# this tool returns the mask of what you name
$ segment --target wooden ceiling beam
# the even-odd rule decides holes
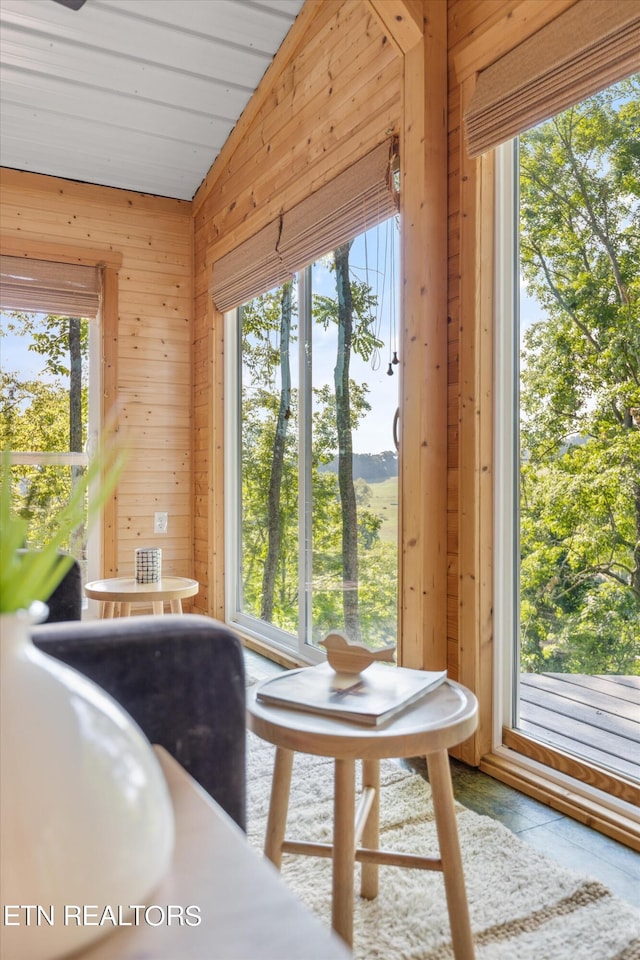
[[[404,55],[414,48],[423,38],[423,6],[421,0],[367,0],[373,14],[400,54]]]

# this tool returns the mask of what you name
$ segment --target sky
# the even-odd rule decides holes
[[[398,360],[402,359],[398,348],[399,306],[399,290],[397,268],[399,262],[398,231],[394,224],[389,225],[389,235],[395,247],[393,255],[385,241],[386,228],[383,223],[378,230],[370,231],[366,251],[361,237],[356,240],[350,252],[350,268],[358,279],[368,283],[378,295],[378,306],[375,327],[378,338],[384,342],[384,347],[367,362],[352,352],[350,368],[352,378],[358,382],[366,383],[369,388],[367,399],[372,409],[363,419],[353,437],[354,453],[378,453],[394,449],[392,428],[395,412],[399,404],[400,365],[392,365],[393,376],[387,375],[393,350],[398,351]],[[333,373],[336,360],[336,330],[334,326],[325,332],[321,329],[314,330],[313,353],[314,385],[329,384],[333,387]],[[313,284],[316,292],[335,298],[335,277],[326,266],[315,266],[313,277]],[[386,281],[381,280],[385,247],[387,251]],[[381,268],[375,269],[379,260]],[[395,299],[395,309],[390,303]]]
[[[42,365],[42,358],[28,350],[28,345],[23,339],[9,336],[0,336],[0,366],[3,372],[16,371],[22,375],[26,374],[29,377],[36,376]],[[7,320],[6,314],[0,312],[0,328],[3,334],[7,332],[6,328]]]
[[[542,317],[543,313],[543,307],[535,300],[527,295],[523,280],[520,284],[520,331],[522,335],[527,328],[534,322]]]
[[[8,332],[7,327],[8,316],[0,311],[0,365],[0,369],[3,373],[14,372],[18,374],[21,379],[26,380],[30,379],[49,380],[55,379],[50,375],[44,372],[45,358],[34,351],[29,350],[29,338],[16,336]],[[43,313],[38,316],[45,317]]]
[[[367,284],[377,297],[377,306],[373,308],[373,332],[385,345],[366,362],[352,349],[350,361],[350,379],[368,386],[367,401],[372,409],[362,418],[352,437],[354,453],[373,454],[394,450],[393,433],[393,420],[399,404],[400,364],[391,364],[392,375],[387,374],[394,350],[398,351],[400,363],[402,358],[398,349],[399,316],[397,270],[398,259],[398,230],[394,222],[390,221],[368,232],[366,248],[362,237],[357,238],[350,249],[349,262],[352,277]],[[337,324],[329,323],[326,330],[318,323],[313,328],[311,351],[313,388],[318,389],[326,385],[334,392],[334,371],[337,354]],[[312,267],[312,293],[336,300],[335,273],[331,270],[329,258],[321,258]],[[297,354],[291,351],[290,370],[292,388],[297,391],[299,383]],[[274,334],[271,339],[271,348],[278,349],[278,337]],[[275,372],[275,388],[279,390],[279,375]],[[386,280],[382,278],[386,250]],[[254,380],[254,387],[259,390],[263,385]],[[297,284],[293,292],[297,296]],[[245,388],[251,382],[247,378]]]

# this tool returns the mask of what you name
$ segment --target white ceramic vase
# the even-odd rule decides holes
[[[128,907],[155,903],[148,899],[167,870],[172,855],[174,834],[173,811],[165,780],[155,754],[137,725],[110,696],[82,675],[34,647],[30,638],[30,627],[47,613],[40,603],[28,611],[0,615],[0,884],[4,917],[0,918],[0,955],[6,960],[53,960],[71,953],[114,930],[115,925],[104,909],[110,908],[116,921],[136,914]]]

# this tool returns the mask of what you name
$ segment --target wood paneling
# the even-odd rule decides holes
[[[421,0],[370,0],[371,6],[380,23],[383,30],[387,33],[401,55],[406,54],[423,40],[423,12]]]
[[[447,239],[446,84],[446,12],[443,4],[428,1],[424,6],[425,29],[423,42],[410,48],[404,59],[403,135],[401,140],[402,262],[402,407],[400,449],[401,554],[400,573],[401,613],[399,639],[400,661],[408,667],[434,669],[447,667],[446,559],[447,553],[446,489],[447,485],[447,282]]]
[[[163,571],[176,575],[193,576],[191,473],[192,219],[189,203],[3,169],[0,181],[3,251],[68,261],[105,263],[102,360],[105,409],[116,407],[119,427],[131,451],[116,496],[104,511],[103,570],[106,576],[132,574],[135,546],[156,545],[163,548]],[[160,536],[153,533],[153,514],[156,509],[169,512],[168,534]]]

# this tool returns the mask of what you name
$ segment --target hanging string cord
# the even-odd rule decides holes
[[[388,227],[385,225],[384,244],[384,255],[382,275],[381,311],[381,317],[383,309],[387,302],[387,288],[386,286],[387,282],[388,260]],[[389,348],[391,348],[391,344],[389,344]]]
[[[395,364],[399,362],[397,355],[398,346],[397,341],[397,305],[395,293],[395,278],[396,274],[395,245],[392,241],[390,247],[391,253],[390,260],[390,264],[392,291],[390,302],[392,322],[392,338],[391,348],[393,352],[393,358],[392,362]],[[395,224],[395,220],[391,218],[388,222],[387,236],[393,231]]]
[[[365,270],[365,279],[367,291],[367,295],[369,298],[368,306],[369,322],[375,336],[377,337],[377,326],[378,318],[373,316],[371,299],[373,293],[370,276],[368,254],[368,231],[365,231],[364,236]],[[373,371],[378,370],[381,362],[379,348],[374,345],[371,355],[370,364]],[[376,268],[376,301],[377,299],[378,272]]]

